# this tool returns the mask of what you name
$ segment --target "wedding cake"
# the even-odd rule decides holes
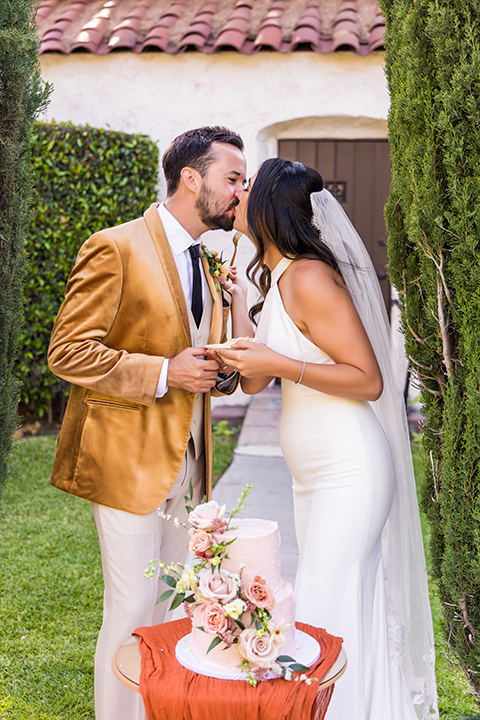
[[[221,569],[233,575],[241,575],[240,588],[242,594],[264,602],[271,615],[271,626],[277,629],[277,642],[273,642],[270,651],[266,653],[267,659],[274,660],[276,654],[295,656],[297,650],[295,636],[295,604],[292,586],[281,578],[280,557],[280,535],[277,522],[259,519],[239,519],[234,522],[235,528],[221,534],[222,541],[227,542],[233,541],[228,547],[228,557],[222,560]],[[192,615],[192,629],[190,649],[200,661],[210,666],[218,666],[224,669],[240,668],[243,657],[236,644],[229,645],[222,641],[207,653],[215,633],[205,631],[205,605],[201,604],[194,608]],[[255,616],[246,610],[243,614],[242,621],[246,629],[250,627],[255,628]],[[274,602],[268,602],[270,599],[269,590]],[[250,656],[250,662],[255,666],[255,662]],[[215,624],[209,626],[209,630],[215,628]],[[262,592],[262,588],[268,589]]]
[[[157,562],[163,574],[161,578],[169,588],[160,596],[159,601],[171,600],[171,611],[182,605],[191,619],[191,631],[176,644],[176,658],[184,667],[201,674],[236,680],[248,680],[253,686],[259,681],[281,676],[289,678],[292,672],[306,670],[319,658],[320,650],[318,642],[308,634],[295,629],[295,603],[291,584],[282,580],[280,565],[280,537],[277,522],[259,519],[238,519],[239,512],[245,509],[244,501],[253,485],[248,485],[242,491],[237,508],[225,517],[225,507],[212,500],[191,508],[187,504],[190,540],[188,547],[194,559],[193,564],[166,563],[162,561],[151,561],[145,576],[154,577]],[[180,525],[180,521],[159,510],[161,517]]]

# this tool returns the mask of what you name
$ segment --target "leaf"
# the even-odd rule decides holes
[[[170,610],[173,610],[180,606],[183,602],[185,598],[185,594],[183,593],[177,593],[174,598],[170,606]]]
[[[166,575],[162,575],[161,578],[165,583],[171,587],[175,588],[177,583],[177,581],[174,577]]]
[[[193,594],[186,597],[185,598],[185,602],[191,603],[195,602],[195,597]]]
[[[191,476],[188,489],[188,494],[184,497],[185,501],[193,502],[193,479]]]
[[[289,666],[289,670],[297,672],[303,672],[308,671],[312,668],[305,666],[299,663],[294,663]]]
[[[164,601],[170,597],[173,594],[174,590],[166,590],[158,599],[156,604],[157,604]]]
[[[276,661],[281,663],[296,662],[295,659],[289,656],[285,655],[281,655],[276,658]]]
[[[237,618],[236,622],[239,627],[243,630],[245,630],[245,625],[238,619]]]
[[[222,642],[221,638],[217,636],[217,637],[214,638],[210,644],[207,650],[207,654],[212,650],[219,644]]]

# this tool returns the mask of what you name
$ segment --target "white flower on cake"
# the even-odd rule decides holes
[[[268,629],[273,638],[274,642],[281,646],[285,645],[285,633],[290,627],[289,623],[282,619],[281,621],[275,624],[270,622],[268,626]]]
[[[236,597],[239,587],[238,577],[225,570],[217,569],[213,572],[209,569],[200,570],[199,579],[199,588],[203,595],[210,600],[220,601],[227,603]]]
[[[198,586],[197,578],[193,570],[189,565],[185,565],[180,579],[177,581],[175,589],[176,589],[177,593],[186,593],[187,590],[191,590],[195,592]]]
[[[249,484],[243,489],[236,508],[232,510],[229,517],[225,517],[226,506],[213,501],[191,506],[192,488],[185,499],[191,527],[188,549],[197,557],[193,567],[176,563],[168,564],[161,560],[151,561],[144,575],[154,577],[157,563],[164,574],[160,576],[169,588],[159,597],[159,602],[172,598],[171,611],[183,603],[186,611],[192,620],[191,650],[202,660],[214,656],[213,665],[227,663],[244,671],[246,679],[254,686],[261,680],[267,679],[270,670],[290,680],[292,670],[301,672],[309,670],[288,655],[280,655],[281,649],[295,646],[294,607],[292,589],[281,580],[278,561],[276,574],[272,574],[269,556],[263,558],[257,544],[262,534],[250,535],[249,566],[244,563],[245,538],[240,527],[250,527],[249,523],[253,523],[256,531],[260,522],[262,532],[269,538],[278,537],[278,526],[268,521],[252,520],[239,520],[239,528],[231,525],[232,519],[245,508],[244,502],[253,485]],[[255,575],[253,571],[258,559],[258,564],[274,582],[275,591],[260,574]],[[233,544],[240,537],[242,541],[237,550]],[[166,520],[173,518],[160,512],[161,517]],[[236,556],[235,562],[229,558],[229,552]],[[283,604],[277,605],[276,594]],[[224,561],[230,569],[221,566]],[[290,622],[282,615],[286,612]]]
[[[225,614],[226,616],[236,620],[241,616],[246,609],[246,603],[238,597],[233,600],[225,605],[224,608]]]

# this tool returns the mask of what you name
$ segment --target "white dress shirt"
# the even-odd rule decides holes
[[[158,207],[158,212],[169,244],[176,264],[187,305],[191,308],[193,279],[193,273],[191,257],[189,251],[189,247],[194,244],[200,244],[200,238],[194,239],[162,203]],[[156,397],[161,398],[168,390],[167,384],[168,362],[166,358],[163,363],[157,387]],[[205,297],[205,280],[203,272],[201,273],[202,283],[202,301]]]

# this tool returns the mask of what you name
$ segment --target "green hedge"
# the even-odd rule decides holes
[[[1,0],[0,5],[0,496],[7,474],[7,462],[11,447],[11,439],[18,422],[17,410],[19,390],[15,375],[17,346],[22,324],[22,286],[25,274],[24,247],[28,229],[30,203],[33,180],[30,166],[31,132],[34,120],[47,105],[50,88],[41,78],[34,4],[31,0]]]
[[[159,154],[157,146],[148,137],[66,124],[51,124],[37,123],[33,130],[33,170],[35,182],[32,222],[26,248],[29,266],[25,284],[25,320],[20,342],[17,372],[21,385],[21,412],[25,418],[48,416],[50,421],[62,415],[68,385],[50,373],[47,366],[46,356],[52,326],[64,295],[65,284],[81,244],[94,232],[141,216],[150,203],[155,201]]]

